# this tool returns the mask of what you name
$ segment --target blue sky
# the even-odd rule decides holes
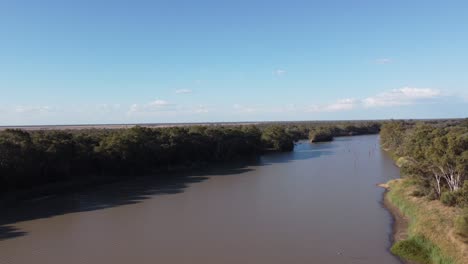
[[[108,123],[237,121],[416,118],[467,117],[468,109],[468,1],[335,1],[204,1],[83,0],[79,1],[53,0],[31,1],[15,0],[0,0],[0,125]]]

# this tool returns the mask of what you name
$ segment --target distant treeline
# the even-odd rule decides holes
[[[104,130],[37,131],[30,132],[19,130],[7,130],[0,132],[0,190],[6,191],[34,186],[41,184],[101,175],[124,176],[129,177],[153,173],[157,171],[166,170],[176,167],[190,167],[198,164],[221,161],[225,161],[256,156],[267,150],[274,151],[289,151],[293,149],[294,145],[292,137],[287,134],[284,127],[276,126],[267,127],[262,130],[254,126],[224,127],[213,127],[194,126],[190,127],[153,128],[135,127],[128,129]]]
[[[356,125],[332,126],[321,127],[313,129],[309,132],[309,138],[311,142],[316,142],[331,141],[334,137],[345,136],[349,136],[371,134],[378,134],[380,130],[380,124],[376,123],[366,123],[368,124]]]
[[[448,205],[457,205],[461,207],[468,207],[468,118],[467,120],[440,122],[408,122],[396,121],[383,123],[380,134],[382,147],[394,154],[398,164],[402,167],[402,171],[405,176],[412,178],[419,188],[414,195],[421,196],[426,196],[432,199],[439,199],[444,203]]]
[[[286,128],[287,133],[291,135],[295,140],[304,139],[308,139],[312,142],[319,142],[332,141],[334,137],[373,134],[378,134],[380,130],[381,122],[361,121],[336,121],[334,122],[309,122],[287,123],[282,123]]]
[[[15,129],[0,131],[0,193],[20,189],[25,189],[44,184],[91,178],[96,179],[104,176],[119,177],[133,177],[141,175],[157,175],[161,172],[182,168],[198,167],[209,163],[256,157],[265,152],[293,150],[295,141],[308,138],[312,141],[317,141],[318,135],[326,134],[332,138],[336,136],[378,133],[380,124],[372,122],[342,122],[328,123],[303,122],[299,123],[277,123],[237,126],[196,126],[157,128],[135,127],[128,129],[104,129],[27,131]]]

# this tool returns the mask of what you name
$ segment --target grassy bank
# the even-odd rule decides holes
[[[391,252],[405,260],[424,264],[428,263],[441,264],[461,264],[468,263],[468,245],[464,243],[462,238],[458,236],[454,230],[454,225],[453,221],[459,213],[460,209],[444,206],[439,200],[429,200],[423,197],[416,197],[412,195],[416,188],[413,184],[411,179],[399,179],[388,182],[389,190],[386,195],[387,202],[400,211],[396,213],[394,212],[395,217],[403,217],[408,219],[407,230],[394,230],[398,233],[404,232],[405,235],[397,237],[395,243],[392,247]]]

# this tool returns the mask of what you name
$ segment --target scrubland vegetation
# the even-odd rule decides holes
[[[396,242],[391,251],[405,259],[416,261],[420,263],[468,263],[468,120],[453,122],[388,122],[382,125],[381,134],[382,147],[390,152],[401,169],[403,179],[390,182],[389,201],[403,212],[409,219],[408,239]]]

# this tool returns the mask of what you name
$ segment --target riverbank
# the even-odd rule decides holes
[[[393,238],[394,236],[394,244],[391,249],[392,253],[402,258],[407,263],[418,263],[459,264],[468,263],[468,245],[462,241],[460,237],[455,234],[454,229],[453,221],[458,213],[459,209],[445,206],[440,202],[436,200],[431,201],[426,198],[413,196],[415,188],[410,179],[399,179],[388,182],[388,190],[385,195],[385,205],[395,218]]]

